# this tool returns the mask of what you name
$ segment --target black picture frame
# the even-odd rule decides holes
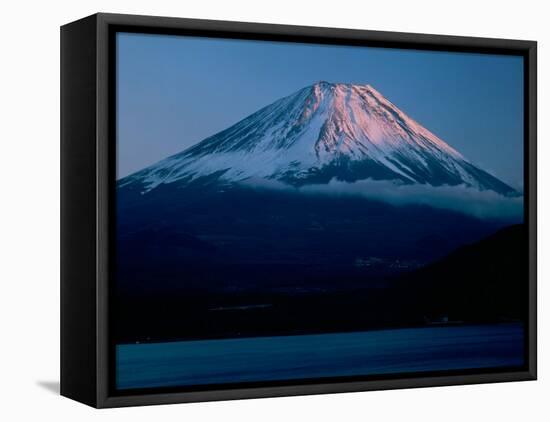
[[[537,368],[536,183],[537,44],[531,41],[463,37],[248,23],[98,13],[61,27],[61,395],[98,408],[183,402],[189,402],[392,389],[527,380],[536,380]],[[526,345],[527,363],[524,369],[505,371],[462,371],[453,375],[425,374],[418,376],[372,377],[317,380],[311,382],[257,383],[244,386],[227,386],[211,389],[146,391],[124,395],[115,393],[112,388],[113,354],[109,338],[109,280],[113,270],[112,247],[112,230],[115,163],[114,120],[115,91],[113,71],[114,56],[113,39],[117,31],[311,43],[462,52],[474,52],[521,55],[524,59],[524,140],[525,216],[528,224],[529,288],[529,309]]]

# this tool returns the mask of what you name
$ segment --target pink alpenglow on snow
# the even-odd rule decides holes
[[[138,183],[144,193],[164,184],[175,183],[189,183],[215,179],[223,183],[237,183],[249,180],[266,179],[297,187],[309,185],[328,184],[332,181],[353,182],[361,180],[377,180],[392,181],[398,184],[419,184],[429,186],[461,186],[513,196],[517,194],[515,190],[489,173],[476,166],[444,141],[407,115],[371,86],[322,82],[306,87],[261,109],[230,127],[176,154],[119,181],[119,186]]]

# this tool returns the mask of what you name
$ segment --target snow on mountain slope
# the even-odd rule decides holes
[[[490,174],[475,166],[449,145],[404,113],[370,85],[336,84],[321,82],[304,88],[263,108],[228,128],[179,153],[120,180],[117,186],[139,183],[144,193],[160,185],[176,182],[185,183],[204,177],[216,177],[222,182],[240,182],[254,177],[280,181],[295,186],[326,183],[333,179],[350,182],[364,179],[393,180],[406,184],[449,185],[464,185],[481,190],[492,190],[502,194],[515,194],[513,189]]]

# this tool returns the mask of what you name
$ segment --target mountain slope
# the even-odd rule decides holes
[[[492,190],[502,194],[511,194],[515,192],[511,187],[471,163],[456,150],[401,111],[370,85],[336,84],[320,82],[268,105],[232,126],[177,154],[119,181],[119,186],[133,185],[146,192],[162,184],[195,181],[205,177],[223,182],[238,182],[253,178],[275,180],[295,186],[317,183],[327,183],[333,179],[351,182],[362,179],[393,180],[407,184],[420,183],[434,186],[449,185],[465,185],[481,190]]]
[[[400,288],[408,290],[407,297],[416,298],[409,306],[431,307],[432,316],[447,315],[452,319],[467,320],[480,320],[496,316],[503,318],[522,319],[527,311],[528,283],[526,277],[528,266],[528,254],[518,254],[518,249],[526,247],[527,237],[525,224],[518,224],[503,228],[490,236],[476,242],[462,246],[447,256],[420,269],[397,277]]]

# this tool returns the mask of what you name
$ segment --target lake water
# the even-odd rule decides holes
[[[185,386],[226,383],[285,380],[339,376],[374,375],[410,372],[498,367],[523,365],[524,351],[523,326],[518,323],[469,326],[444,326],[330,334],[249,338],[118,345],[116,351],[116,376],[118,389]]]

